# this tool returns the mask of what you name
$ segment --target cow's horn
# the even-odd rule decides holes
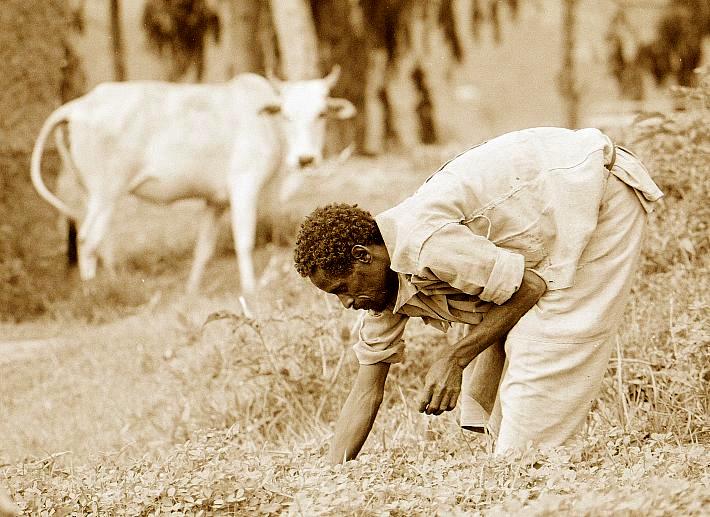
[[[335,64],[328,75],[324,79],[325,83],[327,84],[329,89],[333,87],[339,78],[341,73],[341,68],[339,64]]]

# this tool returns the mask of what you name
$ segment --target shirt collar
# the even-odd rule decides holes
[[[390,257],[390,268],[397,273],[398,281],[397,297],[394,303],[393,313],[397,313],[417,292],[416,288],[407,279],[407,275],[412,274],[415,264],[411,256],[411,246],[404,245],[406,238],[405,233],[412,235],[411,232],[402,231],[409,226],[404,216],[405,211],[400,210],[401,205],[398,205],[377,215],[375,219]]]
[[[393,313],[397,313],[409,300],[417,294],[417,290],[415,286],[409,282],[404,274],[398,273],[398,288],[397,297],[393,309]]]

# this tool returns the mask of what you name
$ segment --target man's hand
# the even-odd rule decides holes
[[[388,363],[378,363],[370,365],[360,365],[355,381],[335,426],[335,432],[332,440],[329,457],[332,464],[338,464],[348,460],[353,459],[357,456],[373,426],[377,413],[383,398],[385,383],[390,366]]]
[[[419,398],[419,412],[424,412],[427,414],[439,415],[445,411],[449,411],[455,408],[461,389],[463,368],[458,365],[455,359],[443,358],[435,361],[430,368],[426,376],[424,389],[421,390]]]
[[[504,339],[510,330],[537,302],[546,290],[545,281],[533,271],[525,270],[520,288],[512,295],[508,301],[500,305],[493,305],[479,324],[472,327],[468,335],[447,348],[439,360],[435,361],[427,373],[425,385],[419,396],[419,411],[437,415],[454,408],[461,389],[463,369],[476,357],[490,346]]]

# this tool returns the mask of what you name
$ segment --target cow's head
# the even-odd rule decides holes
[[[281,102],[263,107],[262,112],[278,115],[281,119],[287,144],[286,165],[292,168],[302,168],[318,165],[323,157],[326,118],[330,116],[340,119],[352,118],[357,112],[352,103],[345,99],[329,97],[330,91],[339,78],[340,68],[337,64],[328,75],[322,79],[295,81],[281,81],[273,77],[269,78],[273,86],[279,94]]]

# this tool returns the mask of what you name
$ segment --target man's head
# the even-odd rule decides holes
[[[359,208],[355,205],[341,204],[332,204],[315,210],[302,223],[298,233],[294,256],[296,270],[304,277],[308,277],[314,285],[325,292],[337,295],[343,305],[347,308],[381,311],[395,298],[397,290],[397,276],[389,267],[390,259],[378,227],[370,213]]]

